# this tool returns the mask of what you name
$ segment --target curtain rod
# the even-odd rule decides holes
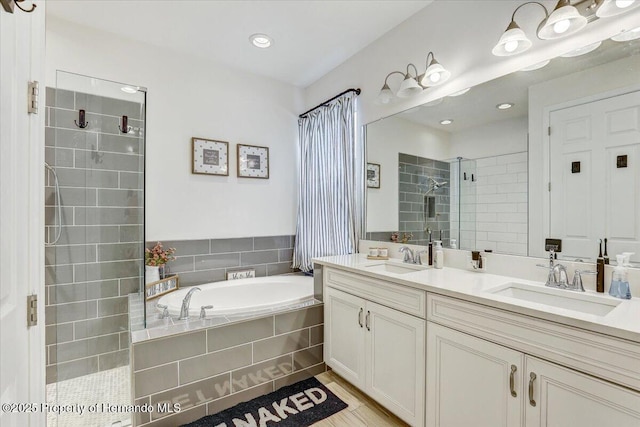
[[[350,92],[355,92],[357,96],[361,93],[361,89],[359,88],[350,88],[335,96],[330,99],[325,101],[318,105],[299,115],[299,118],[302,118],[314,110],[324,105],[325,105],[341,96]]]

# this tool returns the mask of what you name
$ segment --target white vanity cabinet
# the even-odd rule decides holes
[[[424,426],[425,382],[425,352],[426,320],[404,312],[400,308],[411,312],[424,310],[426,296],[424,292],[345,272],[327,269],[324,274],[325,279],[324,294],[325,326],[324,344],[325,362],[340,375],[412,426]]]
[[[445,325],[427,322],[427,386],[426,425],[430,427],[455,427],[467,425],[492,427],[496,426],[515,427],[561,426],[600,427],[604,426],[629,427],[640,427],[640,392],[608,382],[623,372],[627,377],[626,382],[637,390],[640,350],[637,345],[608,337],[581,331],[583,336],[571,328],[548,324],[544,321],[444,297],[429,295],[429,319]],[[563,363],[567,360],[573,360],[568,365],[585,369],[590,375],[530,355],[534,354]],[[609,356],[598,364],[591,358],[596,357],[608,346],[610,351]],[[594,377],[597,373],[609,381]],[[547,334],[549,339],[539,339],[542,335]],[[563,335],[574,338],[563,341]],[[634,363],[630,367],[623,362]]]

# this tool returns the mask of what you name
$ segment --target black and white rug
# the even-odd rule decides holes
[[[282,388],[276,391],[239,404],[216,414],[206,416],[182,427],[226,427],[249,426],[284,427],[302,427],[309,426],[344,409],[348,406],[314,377]]]

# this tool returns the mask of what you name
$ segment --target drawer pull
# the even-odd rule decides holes
[[[366,320],[366,322],[365,320],[367,330],[370,331],[370,311],[367,311]]]
[[[358,322],[360,327],[362,328],[363,326],[362,320],[363,308],[360,308],[360,310],[358,316]]]
[[[509,382],[511,395],[513,397],[517,397],[517,392],[516,394],[514,382],[515,381],[514,377],[517,370],[517,369],[516,365],[511,365],[511,369]]]
[[[536,403],[533,397],[533,392],[534,392],[533,388],[534,382],[537,377],[535,373],[531,372],[530,374],[529,389],[528,388],[529,394],[529,402],[531,406],[535,407]]]

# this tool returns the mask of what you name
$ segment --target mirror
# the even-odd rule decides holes
[[[408,243],[425,244],[430,230],[435,241],[441,236],[445,247],[485,250],[506,254],[545,256],[544,239],[548,237],[560,238],[564,242],[560,258],[594,260],[598,254],[597,240],[608,236],[610,258],[623,251],[636,252],[631,261],[640,262],[640,147],[640,39],[622,42],[605,40],[594,51],[577,56],[571,52],[544,65],[539,64],[474,87],[465,93],[452,95],[368,124],[366,128],[368,162],[380,165],[379,188],[367,189],[367,240],[390,241],[394,231]]]

